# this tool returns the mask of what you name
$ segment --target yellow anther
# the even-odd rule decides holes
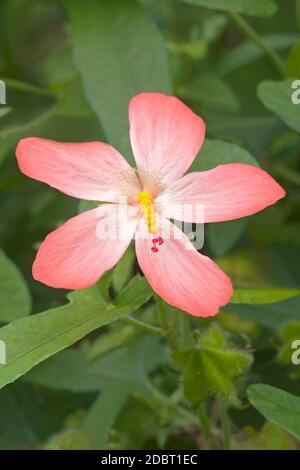
[[[156,226],[156,217],[155,212],[153,208],[152,199],[149,193],[144,191],[143,191],[138,194],[137,199],[141,207],[147,226],[149,233],[154,233],[158,232],[158,228]]]

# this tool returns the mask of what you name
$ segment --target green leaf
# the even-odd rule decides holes
[[[296,10],[297,20],[299,28],[300,28],[300,0],[296,0]]]
[[[31,371],[25,378],[27,381],[55,389],[60,389],[75,392],[93,392],[102,390],[109,384],[118,381],[120,386],[133,387],[140,387],[144,386],[148,372],[165,360],[160,342],[158,338],[144,335],[136,339],[132,340],[128,345],[110,352],[93,361],[88,360],[84,354],[80,351],[75,349],[69,349],[51,358]],[[150,350],[152,355],[147,355]]]
[[[181,0],[187,3],[198,6],[203,6],[209,8],[220,10],[229,11],[234,11],[250,15],[257,16],[270,16],[274,14],[277,10],[277,3],[273,0]]]
[[[135,298],[129,293],[130,303],[126,304],[122,303],[122,298],[126,300],[126,289],[123,291],[119,305],[103,304],[100,297],[96,295],[94,288],[83,289],[72,293],[70,297],[70,304],[43,312],[39,314],[16,321],[7,326],[0,329],[0,340],[5,342],[7,350],[7,364],[0,367],[0,388],[14,380],[42,361],[77,341],[92,331],[120,318],[125,315],[130,313],[148,300],[152,292],[147,282],[137,275],[130,284],[130,291],[134,290],[138,293]]]
[[[119,355],[117,351],[109,354],[100,361],[102,365],[101,368],[104,380],[101,392],[85,416],[82,424],[82,428],[89,436],[95,448],[100,448],[105,444],[112,426],[118,416],[131,392],[143,388],[147,385],[147,375],[167,360],[166,359],[162,346],[157,338],[144,336],[134,341],[125,348],[119,350],[127,353],[123,360]],[[116,378],[112,380],[107,375],[107,370],[110,370],[109,376],[114,370]]]
[[[292,394],[285,391],[268,385],[260,384],[256,384],[248,387],[247,392],[250,403],[267,419],[276,424],[300,440],[300,398]]]
[[[75,429],[71,428],[72,429],[66,429],[55,435],[50,439],[44,447],[44,450],[92,450],[92,447],[87,435],[83,431],[79,429]]]
[[[78,205],[78,213],[81,213],[89,210],[92,209],[93,209],[100,205],[99,204],[98,202],[85,200],[81,200]]]
[[[187,84],[180,86],[178,92],[180,96],[189,100],[195,101],[208,108],[220,111],[235,113],[239,111],[239,102],[236,96],[230,87],[222,80],[213,76],[202,76]]]
[[[85,353],[88,358],[93,360],[104,354],[125,344],[132,338],[137,334],[136,330],[133,326],[129,325],[125,325],[124,327],[118,326],[119,327],[115,330],[107,332],[105,335],[101,335],[92,342],[91,344],[89,343]]]
[[[297,91],[291,87],[294,80],[290,79],[283,81],[266,81],[259,84],[257,92],[260,99],[266,108],[267,108],[279,117],[284,123],[295,131],[300,132],[300,114],[299,110],[300,106],[292,102],[292,95]]]
[[[184,361],[184,385],[185,395],[193,407],[197,407],[202,402],[211,394],[217,394],[230,399],[235,398],[234,380],[244,372],[249,366],[251,362],[251,357],[240,351],[228,348],[226,340],[220,328],[212,327],[202,338],[195,350],[185,354]]]
[[[216,66],[216,72],[217,76],[223,76],[231,74],[239,69],[248,65],[264,57],[265,52],[257,45],[250,40],[244,42],[233,49],[230,48],[226,53],[222,54],[222,58],[218,62]],[[297,33],[275,33],[269,34],[261,35],[261,39],[271,48],[280,52],[292,46],[299,37]]]
[[[295,320],[300,320],[300,295],[291,297],[283,301],[267,304],[245,305],[247,304],[229,304],[222,309],[226,312],[234,313],[248,320],[250,320],[268,328],[277,329],[286,323]]]
[[[293,438],[280,428],[281,427],[276,426],[270,422],[266,422],[265,424],[258,434],[251,428],[243,430],[249,435],[248,439],[236,443],[235,449],[240,450],[296,450],[297,448],[296,443]]]
[[[105,354],[95,361],[89,361],[82,352],[74,349],[69,349],[58,354],[36,367],[25,377],[26,381],[55,389],[60,389],[75,392],[89,392],[102,391],[99,395],[86,414],[82,423],[82,429],[89,437],[94,447],[98,448],[104,445],[112,425],[123,407],[131,391],[146,390],[148,381],[148,374],[167,361],[163,346],[158,338],[150,336],[143,335],[140,337],[132,340],[128,345]]]
[[[242,236],[245,230],[248,220],[247,218],[241,218],[241,219],[225,222],[210,224],[208,224],[206,228],[208,237],[208,244],[212,251],[215,256],[223,256],[227,254],[238,242]]]
[[[114,382],[105,387],[89,409],[85,416],[82,424],[82,428],[89,437],[95,449],[102,449],[108,438],[111,429],[114,423],[129,397],[130,387],[122,384],[121,388],[119,382]]]
[[[75,64],[81,76],[86,96],[91,106],[97,115],[103,127],[109,142],[121,151],[125,157],[132,160],[129,142],[128,123],[128,104],[131,97],[140,92],[151,91],[158,91],[170,93],[172,89],[168,71],[167,56],[163,38],[149,19],[144,16],[143,11],[134,0],[103,0],[99,2],[95,0],[62,0],[70,19],[71,39]]]
[[[7,107],[0,107],[0,118],[8,114],[11,110],[11,108]]]
[[[217,140],[206,139],[199,153],[193,163],[191,167],[190,171],[202,171],[211,169],[221,164],[240,162],[254,165],[259,166],[257,161],[248,151],[237,145],[224,141],[215,139]]]
[[[36,448],[39,442],[40,436],[38,433],[40,423],[37,419],[36,410],[39,406],[37,402],[37,395],[33,392],[33,388],[22,384],[15,384],[11,386],[0,392],[0,411],[1,415],[0,428],[0,449],[5,450],[31,448]]]
[[[43,69],[50,89],[58,95],[59,99],[56,109],[56,113],[62,115],[79,117],[91,115],[91,109],[87,102],[83,93],[79,75],[72,62],[72,52],[69,43],[64,43],[53,50],[47,57],[43,65]]]
[[[292,48],[289,53],[288,58],[286,64],[286,68],[285,70],[287,79],[288,78],[296,78],[300,79],[300,41],[298,41]]]
[[[10,152],[13,153],[13,150],[17,141],[17,139],[16,138],[11,136],[11,137],[4,139],[0,139],[0,169]]]
[[[116,266],[113,271],[112,278],[112,285],[114,289],[118,294],[121,290],[126,284],[129,280],[131,276],[133,271],[133,267],[135,259],[135,252],[133,248],[129,247],[121,259]]]
[[[199,61],[205,57],[207,52],[207,42],[201,39],[191,40],[193,41],[181,42],[176,42],[168,39],[167,45],[168,49],[174,54],[181,54],[186,56],[195,61]]]
[[[67,416],[73,411],[86,404],[86,398],[82,396],[72,394],[68,392],[44,390],[19,381],[11,385],[0,391],[0,450],[15,450],[36,449],[52,434],[58,432]]]
[[[13,262],[0,250],[0,293],[1,291],[0,300],[0,322],[9,322],[25,316],[29,315],[31,308],[31,297],[27,286],[20,272]]]
[[[133,309],[137,309],[136,305],[141,305],[145,303],[153,294],[153,292],[145,278],[138,275],[136,275],[118,295],[115,301],[116,306],[120,307],[125,306],[131,307]]]
[[[233,296],[230,301],[230,303],[243,304],[243,303],[252,304],[268,304],[282,301],[294,296],[300,295],[300,289],[274,289],[235,289]]]

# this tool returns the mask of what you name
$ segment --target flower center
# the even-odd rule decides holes
[[[143,191],[138,194],[137,199],[139,203],[145,219],[149,233],[157,233],[158,229],[156,225],[156,216],[155,212],[153,208],[152,199],[149,193],[144,191]]]
[[[160,231],[156,224],[156,215],[153,207],[152,196],[147,192],[143,191],[138,194],[137,199],[139,203],[144,216],[147,227],[150,234],[156,234]],[[158,252],[158,248],[157,245],[161,245],[164,241],[161,236],[153,236],[152,239],[153,246],[150,248],[154,252]]]

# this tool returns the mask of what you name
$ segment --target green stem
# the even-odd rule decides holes
[[[0,138],[6,138],[12,135],[20,134],[29,130],[33,127],[41,124],[46,121],[55,114],[56,108],[55,104],[49,108],[43,113],[38,116],[31,121],[29,121],[23,124],[13,127],[1,130],[0,133]]]
[[[219,400],[220,419],[221,421],[222,429],[222,433],[223,449],[226,450],[230,450],[231,448],[231,429],[230,422],[227,410],[227,407],[223,400]]]
[[[165,395],[158,389],[149,381],[147,384],[147,386],[152,395],[152,396],[156,401],[162,405],[167,407],[175,412],[183,418],[189,420],[192,424],[199,425],[199,423],[197,417],[188,410],[179,404],[175,402],[175,403],[170,400],[170,398]],[[157,407],[152,408],[157,410]],[[148,406],[151,406],[150,402]]]
[[[124,320],[129,322],[142,329],[148,332],[153,333],[160,336],[165,336],[165,333],[163,329],[149,324],[135,318],[131,316],[126,316],[128,317],[124,317]]]
[[[164,302],[157,294],[156,296],[156,301],[158,308],[159,316],[162,329],[165,333],[168,342],[171,349],[176,349],[176,341],[173,334],[173,329],[171,324],[170,323],[167,310],[166,309]]]
[[[272,63],[279,73],[283,78],[285,73],[284,68],[284,63],[280,57],[256,32],[252,27],[242,16],[235,12],[231,11],[230,10],[229,14],[232,19],[240,29],[247,36],[260,48],[264,51],[269,58]]]
[[[203,434],[203,435],[208,442],[208,444],[213,436],[213,435],[210,424],[205,405],[205,403],[201,404],[198,410],[198,415],[200,423],[201,430]]]
[[[22,91],[46,96],[55,97],[55,95],[52,91],[48,89],[44,89],[31,84],[14,79],[9,78],[1,77],[1,80],[4,81],[5,85],[9,88],[11,88]]]

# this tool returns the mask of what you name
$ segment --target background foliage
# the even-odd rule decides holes
[[[300,78],[300,0],[26,0],[1,0],[0,76],[7,86],[7,105],[0,105],[0,339],[7,343],[7,364],[0,366],[0,449],[144,449],[148,448],[177,449],[297,449],[300,441],[300,367],[291,363],[293,341],[300,338],[300,105],[291,105],[291,82]],[[71,293],[49,288],[31,280],[31,266],[38,245],[47,233],[90,205],[67,197],[48,187],[23,177],[18,170],[14,156],[16,141],[25,136],[40,136],[65,141],[103,140],[112,143],[133,163],[128,137],[127,105],[130,97],[141,91],[160,91],[177,95],[206,120],[208,139],[191,169],[204,170],[223,162],[248,162],[266,168],[289,193],[284,201],[250,218],[207,226],[204,252],[214,258],[233,280],[235,288],[234,298],[215,319],[195,319],[155,298],[148,284],[139,274],[132,247],[117,266],[91,288]]]

